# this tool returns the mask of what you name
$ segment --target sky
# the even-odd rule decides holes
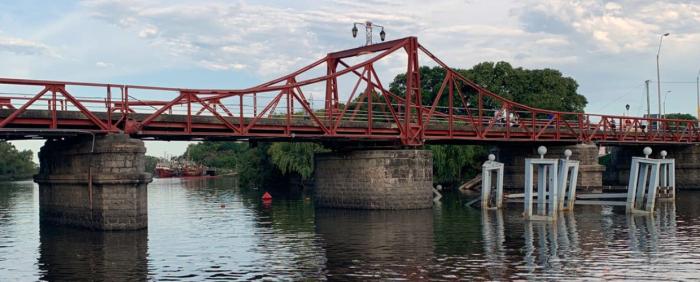
[[[662,95],[666,97],[667,112],[696,113],[696,79],[700,67],[700,3],[692,1],[587,1],[510,1],[506,0],[474,1],[463,0],[401,1],[370,0],[290,1],[194,1],[184,0],[150,1],[137,0],[51,1],[20,1],[0,0],[0,77],[99,82],[197,88],[244,88],[272,79],[319,59],[329,52],[363,45],[363,38],[353,38],[350,32],[353,22],[371,21],[384,26],[388,40],[416,35],[422,44],[453,68],[468,68],[483,61],[506,61],[525,68],[554,68],[579,82],[578,92],[588,98],[587,113],[623,114],[625,104],[630,104],[630,115],[640,115],[646,112],[644,80],[652,80],[651,95],[652,112],[656,112],[656,57],[661,33],[670,33],[663,41],[660,56]],[[189,142],[148,142],[148,155],[181,154]],[[14,141],[17,147],[37,151],[43,143],[39,141]],[[401,64],[395,60],[384,67],[390,69]]]

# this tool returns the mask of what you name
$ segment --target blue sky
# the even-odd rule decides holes
[[[662,80],[663,92],[671,90],[667,103],[667,112],[695,112],[695,81],[700,65],[700,5],[689,1],[505,1],[422,1],[346,0],[316,1],[133,1],[98,0],[94,1],[0,1],[0,77],[107,82],[185,87],[238,88],[255,85],[314,61],[330,51],[355,47],[363,43],[349,35],[352,22],[369,20],[385,25],[388,39],[417,35],[421,43],[453,67],[468,68],[482,61],[506,61],[528,68],[555,68],[576,79],[580,85],[579,92],[588,98],[587,112],[622,114],[625,104],[631,104],[631,114],[642,114],[646,108],[643,92],[644,80],[656,78],[655,58],[660,33],[671,32],[664,40],[661,57]],[[148,143],[149,154],[181,153],[187,142]],[[42,142],[15,142],[19,147],[37,149]],[[652,85],[652,109],[656,108],[656,85]],[[396,61],[384,66],[389,69],[400,64]]]

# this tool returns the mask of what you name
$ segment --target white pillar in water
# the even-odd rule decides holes
[[[539,146],[538,151],[540,158],[525,158],[525,175],[524,218],[532,220],[556,220],[556,216],[558,207],[558,192],[559,188],[558,183],[558,159],[544,159],[547,150],[545,146]],[[537,170],[537,209],[533,212],[534,184],[534,171]]]
[[[676,190],[675,179],[675,160],[666,158],[668,154],[664,149],[660,153],[661,158],[660,161],[660,187],[666,190],[670,195],[669,199],[675,201]]]
[[[503,197],[504,164],[499,162],[495,161],[495,154],[489,154],[488,159],[482,166],[482,187],[481,191],[482,201],[481,205],[482,209],[499,209],[502,207]],[[495,188],[492,182],[495,175],[496,179]],[[492,193],[495,192],[494,198],[492,201]]]
[[[579,161],[569,159],[572,154],[572,151],[568,149],[564,150],[565,159],[559,159],[558,182],[558,210],[565,211],[569,211],[573,210],[576,196],[577,182],[579,167]]]
[[[626,209],[627,213],[649,213],[653,212],[660,186],[672,188],[672,197],[675,198],[675,161],[672,159],[666,159],[667,152],[663,151],[661,153],[662,159],[653,159],[648,157],[652,152],[651,148],[645,147],[643,151],[645,157],[633,157],[630,169],[630,176],[628,186]]]

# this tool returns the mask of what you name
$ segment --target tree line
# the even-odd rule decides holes
[[[0,141],[0,180],[17,180],[30,179],[37,171],[37,166],[33,161],[33,152],[30,150],[24,150],[20,151],[12,144],[6,141]]]

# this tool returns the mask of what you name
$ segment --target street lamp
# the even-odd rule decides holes
[[[626,113],[625,111],[625,116],[628,116],[629,114],[630,105],[628,104],[625,105]]]
[[[669,35],[671,33],[665,33],[660,36],[660,39],[657,53],[656,57],[657,73],[657,93],[659,104],[658,103],[659,111],[659,116],[661,116],[661,91],[660,72],[659,61],[661,46],[663,38]]]
[[[357,22],[353,24],[352,33],[354,39],[357,35],[358,31],[357,25],[360,25],[365,27],[366,33],[366,46],[372,44],[372,31],[373,27],[380,27],[381,29],[380,33],[379,33],[381,41],[385,41],[386,34],[383,26],[375,24],[369,21],[364,22],[366,23],[359,23]]]

